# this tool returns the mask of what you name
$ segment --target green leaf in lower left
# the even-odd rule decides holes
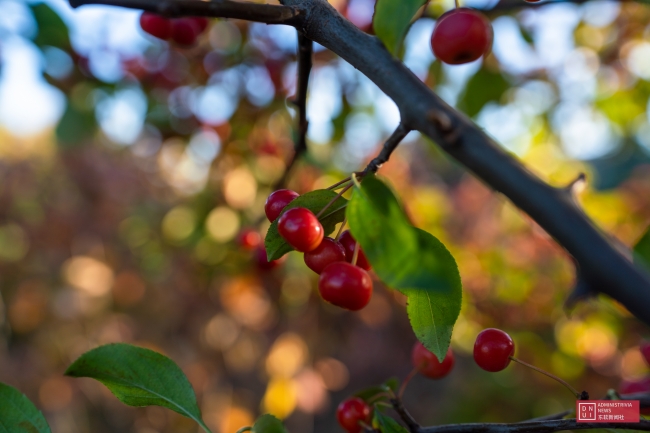
[[[26,396],[16,389],[6,384],[0,383],[0,433],[51,433],[50,428],[42,413],[38,410]]]
[[[127,344],[119,343],[101,346],[82,355],[66,370],[65,374],[74,377],[86,377],[96,379],[106,386],[119,400],[128,405],[137,407],[154,405],[168,408],[196,421],[207,432],[211,432],[202,420],[201,415],[193,389],[187,378],[180,368],[169,358],[151,350]]]

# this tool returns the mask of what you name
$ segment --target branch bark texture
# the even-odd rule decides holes
[[[507,197],[517,206],[529,215],[572,255],[577,263],[582,286],[594,293],[603,293],[618,301],[639,319],[650,325],[650,275],[634,266],[626,257],[616,250],[603,234],[576,205],[565,189],[549,186],[524,168],[522,164],[506,152],[465,116],[449,106],[436,95],[397,59],[392,56],[378,39],[361,31],[343,17],[325,0],[281,0],[282,6],[267,5],[221,0],[207,2],[192,0],[70,0],[73,6],[99,3],[147,10],[168,15],[197,15],[244,19],[295,26],[305,37],[328,48],[362,72],[398,105],[404,127],[417,130],[434,140],[445,151],[494,189]]]

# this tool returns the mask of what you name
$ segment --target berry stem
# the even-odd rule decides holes
[[[460,7],[459,2],[459,0],[455,0],[455,7],[458,8]]]
[[[339,241],[340,238],[344,228],[347,222],[347,217],[346,217],[341,224],[335,238],[336,241]]]
[[[346,178],[326,188],[328,190],[333,190],[342,185],[350,181],[351,179],[351,177],[346,177]]]
[[[322,208],[318,214],[316,214],[316,216],[319,220],[322,214],[335,202],[349,189],[352,187],[352,184],[349,184],[338,193],[326,206]]]
[[[580,393],[568,383],[562,379],[552,374],[532,365],[518,359],[510,355],[509,359],[520,364],[530,368],[557,381],[563,385],[578,399],[580,399],[581,393]]]
[[[401,400],[408,384],[410,383],[411,379],[417,375],[420,370],[421,366],[416,366],[418,367],[414,367],[404,380],[401,385],[398,392],[398,396]]]
[[[354,267],[356,265],[359,253],[360,246],[358,240],[355,244],[355,246],[351,263]]]

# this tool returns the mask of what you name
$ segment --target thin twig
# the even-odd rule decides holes
[[[527,363],[512,356],[510,356],[509,359],[520,364],[532,369],[544,375],[557,381],[563,385],[578,399],[580,399],[581,394],[567,382],[560,378],[544,370],[532,365]]]
[[[298,112],[297,119],[297,128],[294,146],[294,152],[291,159],[288,164],[282,177],[277,183],[275,189],[282,187],[285,183],[290,172],[297,161],[307,150],[306,136],[308,131],[309,124],[307,118],[307,95],[310,75],[313,64],[313,42],[298,31],[298,60],[297,77],[296,96],[293,102],[296,107]]]
[[[349,189],[353,186],[350,184],[340,191],[331,201],[326,204],[316,216],[318,218],[335,202]]]
[[[346,183],[351,181],[351,177],[348,177],[326,188],[328,190],[334,190],[338,188],[340,186]]]
[[[424,366],[424,361],[421,366],[416,367],[412,369],[403,381],[399,389],[398,396],[400,399],[402,398],[407,386],[413,378],[414,377],[419,373],[420,369],[420,368]]]
[[[391,399],[391,403],[394,409],[407,426],[411,433],[417,433],[422,431],[422,427],[415,420],[406,409],[403,404],[399,397],[395,396],[395,397]]]
[[[642,420],[638,423],[577,423],[575,418],[568,419],[514,423],[483,423],[453,424],[438,426],[420,428],[416,433],[474,433],[478,432],[483,433],[536,433],[555,432],[567,430],[592,429],[625,429],[641,431],[650,431],[650,421],[646,420]]]
[[[195,0],[185,0],[181,1],[169,0],[69,0],[70,5],[74,8],[85,5],[98,4],[123,7],[142,10],[159,14],[168,17],[199,16],[212,17],[233,18],[270,24],[284,24],[299,27],[305,16],[304,11],[297,7],[289,6],[263,4],[226,0],[213,0],[209,1]]]
[[[404,138],[411,130],[402,123],[401,122],[393,133],[384,144],[378,156],[373,159],[367,166],[363,173],[373,172],[374,173],[378,170],[381,165],[388,161],[392,153]]]
[[[337,241],[339,240],[345,226],[347,222],[347,217],[345,217],[341,224],[337,233],[335,237],[336,242]]]

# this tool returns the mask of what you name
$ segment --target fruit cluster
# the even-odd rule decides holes
[[[157,38],[164,40],[173,40],[177,45],[189,46],[195,44],[197,39],[207,28],[209,23],[208,19],[201,17],[192,17],[169,19],[150,12],[143,12],[140,18],[140,25],[143,31]]]
[[[274,191],[268,198],[265,205],[266,217],[272,222],[277,221],[278,232],[288,244],[298,251],[304,253],[304,261],[309,268],[320,275],[318,286],[320,294],[324,300],[342,308],[354,311],[359,310],[367,305],[372,295],[373,283],[368,271],[370,267],[366,257],[349,231],[345,231],[336,239],[325,237],[323,227],[318,218],[312,211],[303,207],[295,207],[285,210],[286,206],[299,196],[296,192],[285,189]]]

